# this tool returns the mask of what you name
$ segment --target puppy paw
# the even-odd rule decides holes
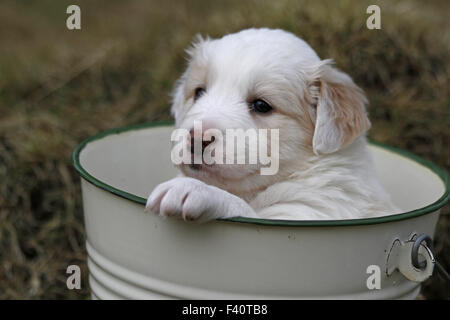
[[[221,203],[224,198],[223,193],[227,192],[206,184],[196,179],[185,177],[178,177],[159,185],[154,189],[148,198],[146,205],[146,211],[150,211],[163,217],[176,216],[189,221],[196,220],[200,220],[204,221],[214,219],[221,215],[223,207]]]

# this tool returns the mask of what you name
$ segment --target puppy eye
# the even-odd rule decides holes
[[[253,111],[261,113],[266,113],[272,110],[273,109],[268,103],[263,100],[259,99],[255,99],[257,100],[252,101],[250,105],[252,111]]]
[[[200,87],[199,87],[195,89],[194,97],[194,101],[195,101],[201,97],[206,91],[204,88]]]

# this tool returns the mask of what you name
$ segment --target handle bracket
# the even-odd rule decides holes
[[[403,242],[399,239],[395,239],[392,245],[387,259],[386,272],[389,277],[395,270],[398,270],[408,279],[415,282],[422,282],[429,278],[433,273],[434,267],[436,262],[432,250],[432,240],[427,234],[422,234],[418,236],[415,234],[408,240]],[[423,260],[419,260],[421,256]]]

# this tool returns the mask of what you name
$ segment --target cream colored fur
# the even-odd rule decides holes
[[[290,33],[281,30],[259,29],[249,29],[217,39],[198,39],[188,50],[190,64],[175,86],[172,110],[178,128],[192,129],[195,120],[201,120],[205,128],[216,128],[223,131],[228,128],[257,129],[262,128],[279,129],[280,164],[278,174],[270,176],[259,175],[259,165],[216,165],[210,168],[193,169],[187,165],[179,166],[185,177],[178,177],[156,187],[148,198],[147,208],[161,216],[180,216],[187,220],[205,221],[210,219],[240,216],[276,219],[309,220],[352,219],[387,215],[398,212],[376,178],[372,160],[368,152],[365,133],[371,127],[366,112],[367,101],[361,89],[356,86],[349,76],[333,67],[331,60],[321,60],[307,43]],[[270,103],[274,110],[268,114],[259,114],[249,110],[249,100],[260,98]],[[194,101],[195,90],[202,86],[206,91],[200,99]]]

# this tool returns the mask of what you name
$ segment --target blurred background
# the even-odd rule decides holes
[[[0,5],[0,299],[89,299],[83,220],[79,177],[71,165],[71,153],[82,140],[105,129],[149,121],[169,119],[169,94],[174,82],[185,67],[185,49],[197,33],[217,37],[249,27],[266,27],[286,29],[303,38],[315,49],[321,58],[333,58],[338,68],[350,74],[366,92],[370,102],[369,111],[373,126],[369,134],[372,139],[408,150],[450,171],[450,107],[449,84],[450,62],[450,1],[278,1],[149,1],[1,0]],[[450,208],[445,206],[440,219],[435,240],[437,259],[450,270]],[[449,299],[450,289],[439,277],[434,276],[423,285],[422,295],[427,299]],[[66,286],[66,267],[75,263],[82,268],[82,290],[68,290]],[[81,30],[70,31],[66,27],[66,7],[75,3],[81,7]],[[372,3],[381,7],[381,30],[368,30],[366,26],[366,9]]]

